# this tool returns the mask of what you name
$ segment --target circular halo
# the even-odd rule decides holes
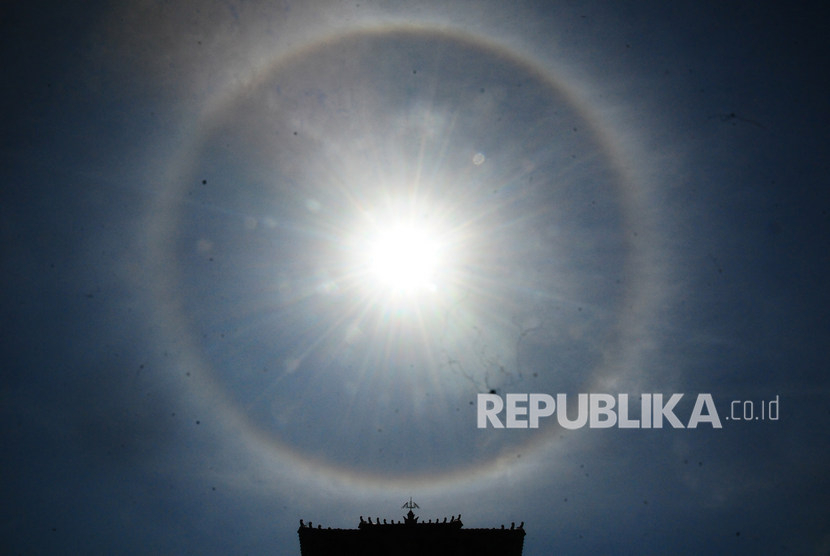
[[[213,349],[204,317],[220,330],[259,327],[262,308],[253,306],[268,293],[280,299],[270,307],[291,306],[298,299],[319,298],[338,307],[338,316],[313,339],[303,336],[304,349],[284,360],[270,390],[295,376],[310,361],[325,366],[385,325],[385,361],[379,360],[377,346],[351,356],[362,365],[353,376],[365,381],[380,379],[388,389],[395,380],[420,392],[443,381],[428,370],[415,381],[396,373],[394,380],[366,373],[373,364],[390,363],[388,351],[405,358],[407,351],[392,341],[393,336],[409,336],[456,385],[437,400],[454,406],[464,384],[470,392],[521,387],[521,391],[539,391],[531,377],[544,367],[545,343],[554,339],[557,348],[599,332],[603,354],[576,354],[591,365],[574,370],[560,382],[574,392],[603,380],[625,356],[625,328],[635,319],[645,282],[633,275],[638,253],[623,232],[634,210],[633,194],[608,135],[585,104],[539,65],[483,38],[437,30],[394,27],[361,30],[324,39],[280,57],[253,82],[233,88],[207,112],[171,169],[169,187],[151,230],[161,320],[184,348],[183,362],[193,367],[200,394],[217,401],[230,427],[242,430],[246,439],[273,456],[311,474],[367,486],[462,483],[512,466],[514,452],[528,456],[553,438],[543,431],[481,451],[468,461],[415,461],[415,467],[377,468],[365,460],[352,467],[330,453],[319,456],[320,445],[278,435],[250,412],[255,403],[232,394],[227,375],[238,366],[258,364],[253,344]],[[403,68],[403,73],[425,76],[439,53],[462,65],[464,57],[450,54],[458,48],[481,59],[470,68],[457,67],[454,87],[432,82],[431,98],[417,91],[404,103],[405,83],[390,91],[373,91],[378,97],[331,110],[314,110],[314,103],[327,101],[300,87],[284,95],[304,117],[292,122],[286,107],[279,132],[293,136],[301,144],[277,156],[286,185],[279,202],[293,202],[292,210],[304,210],[302,222],[250,209],[257,204],[238,195],[229,203],[205,190],[198,195],[198,219],[190,211],[195,202],[187,198],[200,172],[214,174],[231,158],[220,154],[226,132],[256,132],[232,139],[252,147],[243,162],[262,164],[275,154],[256,149],[267,130],[256,121],[231,118],[245,115],[245,103],[281,102],[263,90],[280,86],[278,77],[309,65],[330,68],[339,60],[351,71],[388,71],[403,59],[386,50],[382,69],[360,67],[360,56],[383,46],[403,40],[407,52],[422,44],[422,59]],[[401,201],[388,193],[403,189],[409,209],[449,230],[447,240],[462,256],[444,278],[445,292],[433,303],[416,309],[397,307],[362,290],[353,261],[355,231]],[[221,235],[202,234],[199,221],[228,218],[248,231],[277,230],[271,238],[306,238],[303,248],[321,249],[323,260],[335,262],[301,272],[313,277],[300,289],[295,275],[274,273],[272,289],[254,289],[254,300],[244,300],[245,282],[235,292],[237,302],[220,320],[196,310],[198,294],[214,291],[215,282],[200,273],[210,265],[187,270],[178,265],[184,252],[207,263],[224,248]],[[504,129],[534,129],[520,139],[520,149],[504,149],[503,136],[480,133],[464,144],[446,145],[446,136],[474,125],[475,114],[510,114],[511,94],[525,87],[523,102],[534,101],[551,112],[545,125],[538,125],[539,114],[529,113]],[[514,249],[509,230],[490,225],[509,206],[507,225],[529,233],[549,215],[538,207],[576,197],[582,210],[599,205],[595,213],[577,215],[596,225],[610,218],[614,232],[607,242],[589,229],[580,231],[577,216],[554,212],[561,218]],[[336,113],[366,114],[360,103],[383,102],[384,93],[394,101],[383,109],[400,117],[397,140],[413,148],[413,158],[397,158],[388,136],[361,143],[367,129]],[[463,76],[480,71],[486,58],[521,76],[510,91],[484,86],[472,91],[463,109],[440,109],[466,83]],[[543,251],[561,258],[532,261],[541,266],[578,262],[578,253],[590,253],[591,264],[577,271],[559,270],[567,287],[553,288],[542,277],[517,278],[511,264]],[[354,219],[325,220],[329,206],[320,189],[306,188],[292,198],[299,178],[334,189]],[[618,285],[610,305],[596,307],[599,292],[584,284],[610,268]],[[330,167],[309,166],[309,144],[341,162],[340,171],[332,176]],[[342,179],[350,175],[380,183],[381,193],[374,200]],[[259,199],[265,186],[249,173],[242,172],[252,185],[239,189]],[[562,312],[560,320],[527,309],[541,302]],[[449,154],[465,153],[466,163],[435,170]],[[568,124],[567,141],[550,137],[551,125]],[[466,187],[450,188],[449,201],[441,195],[449,180],[463,180]],[[391,229],[412,239],[421,233],[405,226]],[[221,281],[234,273],[222,275],[238,261],[232,257],[218,273]],[[467,437],[477,437],[474,419],[464,423]],[[463,435],[457,430],[444,441],[454,447]],[[584,323],[569,319],[583,312],[596,314]],[[377,158],[369,170],[358,168],[374,152]],[[353,124],[335,139],[328,131]],[[454,341],[466,344],[453,353],[446,347]],[[495,67],[489,82],[503,84]],[[471,190],[488,191],[486,196],[466,197]],[[211,159],[219,162],[209,170],[198,167]],[[506,264],[495,264],[494,253],[506,257]],[[417,150],[419,143],[433,145],[433,151]],[[485,308],[468,311],[472,299]],[[500,324],[486,330],[487,317]],[[414,401],[405,411],[418,416]],[[585,178],[603,180],[591,188]],[[498,116],[487,124],[499,130]],[[571,296],[575,291],[589,292],[586,297]],[[452,336],[461,327],[463,340]],[[358,301],[342,301],[347,293]],[[266,416],[278,422],[280,413]]]

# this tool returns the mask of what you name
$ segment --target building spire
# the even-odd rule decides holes
[[[417,504],[413,502],[412,497],[410,497],[410,500],[401,507],[410,509],[409,510],[405,518],[405,524],[409,525],[413,525],[417,523],[418,517],[414,514],[413,509],[416,508],[420,508]]]

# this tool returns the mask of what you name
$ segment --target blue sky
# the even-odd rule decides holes
[[[666,553],[827,553],[828,314],[827,95],[827,28],[809,9],[747,4],[645,3],[624,7],[588,2],[496,2],[102,3],[78,8],[43,3],[5,9],[2,34],[4,130],[2,148],[2,391],[2,535],[10,553],[299,553],[298,519],[335,527],[356,527],[360,514],[399,520],[411,495],[426,519],[462,514],[466,528],[526,522],[525,554]],[[549,416],[534,430],[476,428],[477,393],[565,393],[575,405],[577,393],[627,394],[637,408],[642,393],[685,394],[676,412],[685,424],[698,393],[710,393],[724,427],[564,430]],[[779,400],[779,419],[734,420],[766,403]]]

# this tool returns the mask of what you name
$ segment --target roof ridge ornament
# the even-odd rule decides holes
[[[414,514],[413,509],[415,508],[419,508],[418,504],[414,503],[411,496],[409,501],[403,504],[402,508],[408,508],[409,510],[407,514],[404,519],[404,523],[407,525],[415,525],[418,521],[418,517]]]

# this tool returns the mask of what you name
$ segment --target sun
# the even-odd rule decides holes
[[[404,225],[395,225],[385,228],[376,230],[375,235],[370,241],[368,253],[368,266],[371,274],[378,285],[393,293],[412,293],[422,291],[435,291],[437,275],[441,265],[441,245],[437,238],[426,228]]]

